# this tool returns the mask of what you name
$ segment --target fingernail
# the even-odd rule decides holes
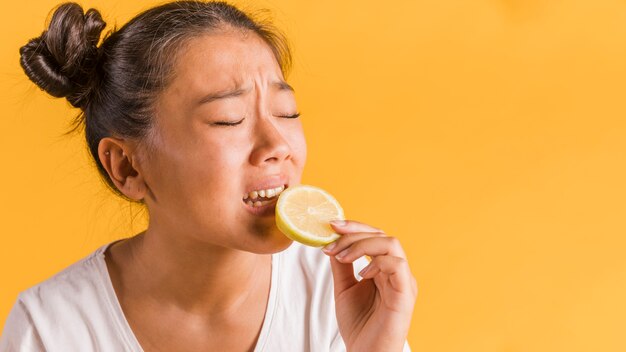
[[[366,267],[362,269],[359,273],[359,276],[363,277],[366,272],[370,269],[371,265],[367,265]]]
[[[336,257],[336,259],[340,259],[344,257],[348,254],[348,249],[345,249],[334,257]]]
[[[336,242],[333,242],[327,245],[323,248],[323,251],[328,252],[332,251],[332,249],[336,247]]]
[[[344,220],[334,220],[330,222],[332,224],[336,226],[345,226],[347,222]]]

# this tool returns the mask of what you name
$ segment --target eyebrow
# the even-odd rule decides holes
[[[199,101],[199,105],[209,103],[216,100],[234,97],[240,96],[250,91],[250,88],[244,89],[239,86],[234,89],[230,89],[211,93],[205,96]],[[294,88],[285,81],[274,81],[270,83],[271,86],[276,88],[280,91],[281,90],[287,90],[295,93]]]

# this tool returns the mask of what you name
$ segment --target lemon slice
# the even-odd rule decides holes
[[[287,187],[279,196],[276,206],[276,223],[279,230],[291,239],[310,246],[319,247],[323,246],[338,239],[341,235],[334,232],[329,222],[333,220],[344,220],[344,213],[342,208],[335,198],[327,192],[320,188],[308,185],[295,185]]]

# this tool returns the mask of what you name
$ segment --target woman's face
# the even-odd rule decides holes
[[[271,203],[265,215],[255,214],[255,210],[244,202],[245,195],[251,191],[299,184],[306,159],[306,145],[300,118],[286,118],[298,112],[294,93],[285,82],[279,66],[270,48],[262,39],[252,32],[226,31],[193,39],[181,51],[174,68],[174,79],[159,98],[156,108],[154,150],[141,166],[147,189],[145,200],[150,214],[150,226],[167,235],[173,234],[197,241],[259,253],[272,253],[285,248],[292,242],[276,229],[273,209],[275,201]],[[238,125],[228,126],[223,123],[234,123],[242,121]]]

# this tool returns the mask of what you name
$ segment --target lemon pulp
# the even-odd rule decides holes
[[[290,186],[280,194],[276,204],[275,218],[278,229],[284,234],[291,239],[310,246],[321,247],[338,239],[341,235],[334,232],[329,222],[333,220],[341,220],[345,219],[343,209],[335,198],[327,192],[321,188],[309,185],[297,185]]]

